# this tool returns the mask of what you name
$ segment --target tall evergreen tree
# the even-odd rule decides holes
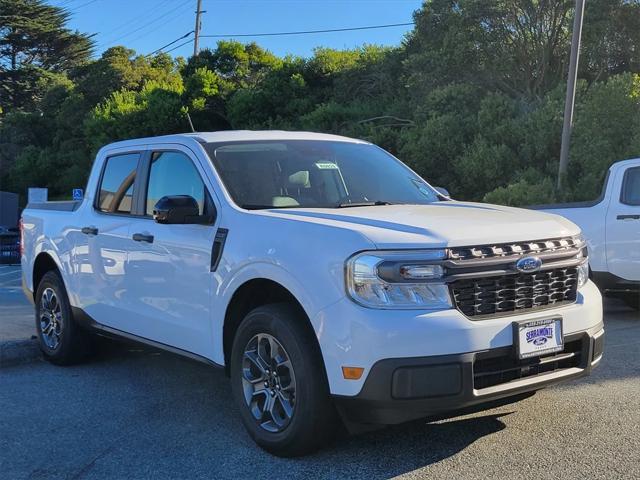
[[[27,110],[33,107],[46,83],[48,74],[62,73],[89,60],[94,45],[90,35],[74,32],[66,27],[70,13],[64,9],[47,4],[42,0],[0,0],[0,108],[5,113],[18,110]]]

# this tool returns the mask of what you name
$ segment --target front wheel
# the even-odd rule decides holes
[[[319,349],[312,331],[305,324],[308,320],[291,305],[282,303],[262,306],[251,311],[240,325],[233,344],[230,369],[233,394],[240,411],[243,423],[256,443],[269,452],[281,456],[292,456],[303,455],[319,448],[329,441],[337,427],[337,415],[330,398],[329,391]]]

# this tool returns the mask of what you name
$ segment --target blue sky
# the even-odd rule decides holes
[[[410,22],[413,11],[420,7],[422,0],[203,0],[203,34],[234,34],[326,29]],[[64,6],[73,12],[69,27],[88,33],[96,33],[96,56],[111,46],[122,44],[145,55],[194,29],[196,0],[49,0],[50,4]],[[313,48],[320,46],[342,49],[355,47],[363,44],[398,45],[411,26],[403,26],[392,28],[295,36],[243,38],[238,40],[248,42],[254,40],[260,45],[278,55],[292,54],[302,56],[311,56]],[[172,55],[189,56],[193,49],[192,43],[172,51]],[[216,39],[203,37],[200,48],[215,47]]]

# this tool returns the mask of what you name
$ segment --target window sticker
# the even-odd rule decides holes
[[[323,170],[339,170],[339,168],[335,163],[331,162],[316,162],[315,164],[318,169]]]

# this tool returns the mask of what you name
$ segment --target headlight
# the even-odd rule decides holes
[[[445,250],[424,250],[399,252],[388,251],[364,252],[351,257],[346,264],[346,281],[348,292],[352,299],[361,305],[372,308],[405,309],[421,309],[434,310],[452,308],[448,288],[441,280],[444,273],[439,261],[445,258],[446,254]]]
[[[589,267],[587,249],[586,242],[577,257],[579,259],[585,259],[578,267],[578,288],[580,288],[586,284],[589,278]],[[584,242],[581,235],[580,239]]]

